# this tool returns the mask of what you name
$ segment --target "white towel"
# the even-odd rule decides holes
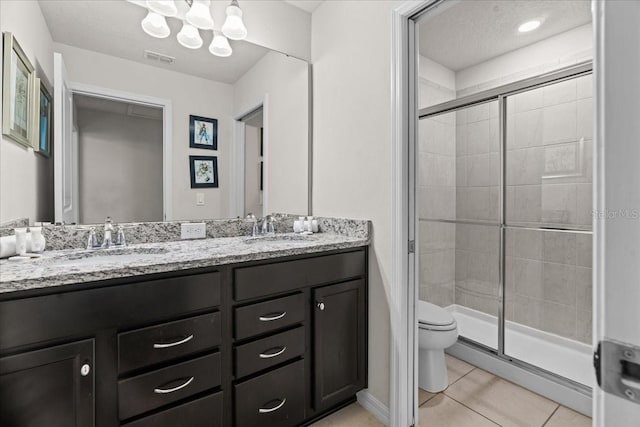
[[[11,257],[16,255],[16,242],[15,235],[0,237],[0,259]],[[31,239],[31,233],[26,233],[27,245],[27,252],[31,252],[32,248]]]

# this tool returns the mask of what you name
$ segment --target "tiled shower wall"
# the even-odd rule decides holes
[[[587,230],[591,228],[591,77],[587,76],[508,97],[506,201],[507,223],[535,227],[557,226]],[[499,222],[500,167],[497,101],[420,121],[419,199],[419,211],[421,219],[450,219]],[[506,233],[506,318],[531,327],[586,342],[591,341],[591,234],[508,229]],[[420,221],[421,260],[420,297],[442,306],[455,303],[493,315],[498,313],[499,261],[499,228],[495,225],[450,224]]]
[[[592,154],[592,77],[588,75],[515,95],[507,100],[507,190],[506,199],[507,223],[541,227],[557,227],[572,230],[584,230],[588,233],[521,230],[508,229],[506,233],[506,318],[531,327],[585,342],[591,343],[592,289],[591,264]]]
[[[455,224],[429,222],[425,219],[456,219],[456,178],[455,174],[456,152],[456,113],[450,113],[419,121],[418,160],[419,164],[417,188],[418,194],[420,259],[419,290],[420,299],[427,300],[442,306],[454,304],[455,276]],[[420,79],[420,107],[434,105],[455,98],[455,90],[425,79]]]
[[[499,229],[497,225],[500,220],[500,158],[498,114],[498,101],[494,101],[456,111],[456,191],[457,219],[490,223],[494,225],[456,224],[456,236],[455,303],[496,316],[498,312],[499,268]]]

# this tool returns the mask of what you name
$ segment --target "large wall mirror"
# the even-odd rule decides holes
[[[36,60],[36,71],[53,98],[54,135],[50,158],[3,138],[0,225],[27,217],[32,224],[39,221],[84,224],[101,223],[107,215],[117,222],[218,219],[280,212],[305,215],[309,208],[309,118],[310,112],[309,63],[246,41],[230,40],[231,56],[215,56],[208,51],[214,35],[212,30],[200,31],[202,47],[189,50],[176,40],[184,24],[180,19],[166,18],[171,34],[165,38],[150,37],[140,26],[148,11],[140,1],[40,1],[35,3],[45,21],[31,23],[29,33],[35,39],[47,32],[54,49],[26,53]],[[28,192],[11,178],[11,168],[32,168],[35,179]],[[23,10],[15,5],[3,5],[3,22],[22,19]],[[188,9],[188,3],[175,2],[183,15]]]

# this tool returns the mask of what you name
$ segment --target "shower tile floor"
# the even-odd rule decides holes
[[[512,426],[551,427],[584,427],[591,426],[591,419],[543,397],[453,357],[447,355],[449,387],[441,393],[433,394],[419,389],[420,410],[419,415],[420,425],[427,427],[472,427],[497,426],[508,427]],[[358,404],[355,403],[312,425],[312,427],[378,427],[383,425]]]

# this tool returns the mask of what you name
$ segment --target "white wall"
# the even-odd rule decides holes
[[[32,221],[53,221],[53,157],[48,159],[3,136],[0,145],[0,223],[19,218],[28,218]],[[13,34],[36,70],[36,74],[51,90],[53,78],[53,42],[38,3],[34,1],[4,1],[0,1],[0,28],[2,32],[8,31]]]
[[[263,103],[266,94],[267,102],[264,109],[264,154],[266,185],[264,196],[264,202],[267,212],[284,212],[292,214],[306,214],[308,210],[308,86],[308,63],[276,52],[269,52],[234,85],[234,117],[245,114]]]
[[[69,76],[70,81],[171,100],[173,109],[173,219],[178,220],[186,219],[225,218],[230,216],[229,195],[231,188],[231,159],[233,87],[230,85],[170,71],[62,44],[55,43],[55,51],[62,53]],[[191,189],[190,183],[188,155],[209,155],[218,157],[218,172],[220,187]],[[189,148],[189,114],[218,119],[218,151]],[[205,206],[196,206],[196,192],[205,194]]]
[[[571,65],[583,61],[593,59],[593,47],[592,24],[587,24],[516,50],[456,72],[456,88],[460,97],[472,93],[530,77]]]
[[[163,130],[162,121],[97,110],[77,108],[77,124],[79,132],[79,178],[80,224],[101,224],[108,215],[117,223],[128,222],[163,221],[163,172],[161,167],[163,158],[162,139]]]
[[[449,69],[425,56],[419,55],[418,66],[419,66],[418,79],[419,96],[418,107],[420,109],[438,104],[455,98],[456,90],[455,72]]]
[[[386,406],[389,402],[389,367],[390,343],[389,293],[392,288],[403,284],[390,282],[391,266],[391,202],[391,88],[390,79],[391,11],[401,3],[394,1],[325,1],[312,15],[312,41],[314,108],[314,182],[313,197],[314,215],[371,219],[373,226],[373,239],[369,255],[369,391]]]
[[[282,1],[266,0],[242,0],[239,5],[243,11],[243,19],[248,31],[246,40],[261,46],[306,60],[311,60],[311,14]],[[212,12],[214,17],[225,17],[225,8],[229,5],[229,0],[217,0],[212,3]],[[220,21],[218,26],[223,25]]]

